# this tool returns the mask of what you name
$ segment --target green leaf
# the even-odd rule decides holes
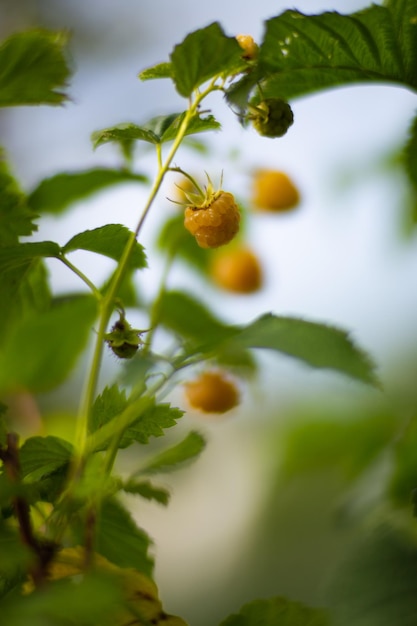
[[[187,435],[185,439],[178,444],[162,452],[155,457],[137,472],[141,474],[150,474],[170,472],[187,462],[194,460],[199,456],[206,446],[206,442],[203,436],[193,430]]]
[[[3,271],[24,264],[25,266],[27,261],[37,258],[56,257],[60,256],[60,246],[54,242],[48,241],[43,242],[23,243],[14,246],[0,247],[0,266]]]
[[[139,73],[138,77],[143,81],[152,79],[167,78],[172,78],[172,68],[171,63],[163,62],[151,67],[146,69]]]
[[[0,389],[5,392],[24,387],[30,391],[44,391],[57,385],[64,380],[72,369],[78,357],[85,346],[90,335],[97,312],[97,303],[93,297],[81,296],[54,305],[50,310],[33,314],[18,321],[4,339],[3,348],[0,354]]]
[[[148,500],[154,500],[165,506],[169,503],[170,493],[165,489],[159,487],[155,487],[150,481],[144,481],[146,480],[138,481],[130,478],[122,487],[125,492],[130,494],[139,495]]]
[[[230,345],[238,346],[242,348],[261,348],[275,350],[301,360],[313,367],[335,370],[366,383],[377,384],[374,367],[369,357],[353,343],[345,331],[331,326],[289,317],[280,317],[270,314],[265,314],[247,326],[240,329],[230,341]]]
[[[120,389],[115,383],[110,387],[105,387],[101,394],[98,395],[92,407],[90,423],[90,432],[94,432],[110,421],[124,410],[128,404],[125,391]]]
[[[17,182],[10,173],[5,157],[4,152],[0,149],[0,246],[9,246],[17,244],[20,236],[27,236],[32,234],[38,227],[32,222],[36,216],[30,207],[28,207],[26,199]]]
[[[15,34],[4,41],[0,48],[0,106],[29,105],[47,104],[52,105],[58,105],[67,100],[67,96],[60,89],[66,86],[70,71],[64,53],[64,47],[67,42],[67,34],[60,32],[51,32],[40,30],[34,30]]]
[[[158,235],[157,246],[159,250],[167,252],[184,261],[193,268],[207,274],[212,256],[209,251],[198,246],[194,237],[190,237],[188,232],[184,227],[184,217],[183,212],[179,212],[173,216],[168,218],[160,230]]]
[[[417,419],[415,415],[401,431],[401,435],[396,439],[393,451],[393,462],[392,473],[388,482],[388,494],[395,504],[401,506],[408,506],[413,492],[417,489],[417,461],[415,453],[417,442]]]
[[[103,503],[96,530],[96,551],[120,567],[131,567],[151,577],[153,567],[153,560],[148,553],[151,541],[145,532],[137,526],[129,512],[116,500],[112,499]]]
[[[154,404],[144,411],[144,412],[132,425],[126,432],[126,437],[130,438],[132,441],[136,441],[142,444],[148,444],[150,437],[158,437],[164,435],[164,430],[176,425],[177,420],[181,418],[184,413],[181,409],[175,408],[168,403],[163,403],[159,404]]]
[[[361,83],[394,83],[406,85],[414,89],[417,87],[417,24],[415,20],[415,0],[401,0],[401,2],[391,2],[388,7],[375,5],[350,15],[344,15],[334,12],[326,12],[319,15],[306,15],[292,9],[267,21],[265,37],[260,49],[259,64],[265,80],[262,84],[263,97],[279,97],[286,100],[322,89],[348,84]]]
[[[321,609],[308,607],[300,603],[288,600],[282,597],[277,597],[269,599],[258,599],[243,606],[238,614],[231,615],[218,626],[268,626],[272,625],[287,626],[330,626],[330,622],[326,613]]]
[[[403,626],[415,626],[417,611],[417,582],[415,574],[417,566],[417,552],[414,542],[410,542],[407,537],[394,530],[387,528],[381,528],[360,541],[357,546],[350,547],[349,555],[339,571],[334,572],[327,594],[333,626],[390,626],[397,624]]]
[[[25,441],[20,449],[20,456],[21,472],[22,478],[26,478],[33,482],[43,477],[68,464],[73,454],[73,447],[69,442],[60,438],[53,436],[43,437],[39,436],[29,438]]]
[[[213,115],[208,115],[201,117],[198,113],[191,118],[188,124],[187,130],[184,136],[187,136],[203,132],[215,130],[220,130],[221,126],[219,122],[215,119]],[[161,142],[167,142],[175,139],[178,133],[178,130],[186,114],[182,112],[182,114],[177,115],[170,125],[165,129],[161,137]]]
[[[417,117],[415,117],[411,126],[409,136],[404,153],[405,168],[413,189],[413,220],[415,224],[417,221]]]
[[[186,36],[182,43],[176,46],[171,55],[171,66],[172,76],[178,93],[185,97],[189,97],[195,89],[211,78],[224,73],[231,73],[242,67],[242,50],[234,37],[226,37],[220,25],[216,22],[202,29],[197,30]]]
[[[95,168],[84,171],[58,174],[43,180],[39,184],[28,196],[28,204],[35,211],[41,213],[60,214],[73,204],[107,188],[118,184],[131,183],[148,183],[146,176],[123,170],[104,168]]]
[[[64,254],[75,250],[84,250],[94,252],[108,257],[118,261],[121,259],[126,246],[134,234],[126,227],[119,224],[108,224],[92,230],[85,231],[74,236],[70,241],[66,243],[62,249]],[[141,269],[147,266],[146,258],[143,246],[136,241],[130,257],[129,264],[129,268]]]
[[[218,343],[234,334],[234,329],[218,320],[208,309],[205,305],[188,294],[180,291],[167,291],[162,298],[160,308],[160,323],[182,337],[200,345],[212,342]]]
[[[129,144],[134,141],[144,141],[153,144],[158,144],[159,140],[156,134],[147,128],[138,126],[132,123],[125,123],[97,131],[92,134],[92,139],[94,148],[109,142],[115,142],[124,145]]]

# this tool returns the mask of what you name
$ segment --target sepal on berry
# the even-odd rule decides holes
[[[125,318],[124,313],[120,312],[119,316],[119,320],[115,322],[110,332],[105,334],[104,338],[107,343],[114,354],[120,358],[125,359],[129,359],[133,358],[142,343],[140,336],[145,331],[132,328]]]

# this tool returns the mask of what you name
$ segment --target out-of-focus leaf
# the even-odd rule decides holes
[[[52,105],[62,104],[67,98],[66,94],[59,90],[66,87],[70,72],[64,53],[64,47],[67,42],[67,35],[62,32],[51,32],[44,30],[32,30],[12,35],[0,45],[0,106],[31,105],[47,104]]]
[[[162,452],[152,459],[137,472],[140,474],[150,474],[170,472],[182,466],[186,463],[197,459],[206,446],[206,442],[203,436],[193,430],[187,435],[185,439],[178,444]]]
[[[95,168],[84,171],[57,174],[41,181],[28,197],[28,204],[30,208],[39,213],[62,214],[68,207],[81,200],[114,185],[129,183],[147,183],[147,176],[130,172],[128,170],[104,168]]]
[[[36,216],[32,209],[28,206],[26,198],[22,192],[17,182],[10,173],[8,165],[5,159],[5,154],[0,149],[0,246],[9,246],[17,244],[20,236],[27,236],[32,234],[37,228],[33,221]]]
[[[50,436],[42,437],[37,435],[26,440],[20,449],[21,476],[34,482],[43,476],[50,474],[56,470],[68,464],[73,454],[73,449],[71,444],[65,440],[54,436]]]
[[[161,504],[166,506],[169,502],[170,494],[166,489],[153,485],[150,481],[144,480],[136,480],[132,478],[125,482],[122,486],[123,491],[130,494],[139,495],[148,500],[154,500]]]
[[[57,243],[50,241],[45,241],[43,242],[34,242],[22,243],[14,246],[0,247],[0,266],[3,271],[24,264],[29,260],[41,257],[59,257],[60,253],[60,248]]]
[[[331,623],[326,612],[321,609],[308,607],[300,603],[292,601],[282,597],[277,597],[269,599],[263,599],[255,600],[243,606],[240,610],[238,614],[234,614],[223,620],[219,626],[268,626],[272,625],[281,626],[330,626]]]
[[[24,387],[30,391],[44,391],[57,385],[64,380],[71,370],[89,338],[97,312],[97,303],[93,297],[81,296],[58,304],[46,311],[34,313],[18,321],[4,338],[3,348],[0,354],[0,389],[5,392]]]
[[[184,413],[181,409],[173,407],[168,403],[162,403],[158,404],[154,404],[144,411],[144,412],[129,428],[126,432],[126,437],[143,444],[148,444],[150,437],[158,437],[164,435],[164,430],[176,425],[177,420],[181,418]]]
[[[184,219],[183,212],[178,212],[177,214],[169,218],[162,227],[159,233],[157,243],[158,248],[184,261],[192,268],[207,274],[212,256],[210,252],[198,246],[194,237],[191,237],[184,227]]]
[[[118,261],[120,260],[127,244],[133,234],[127,227],[119,224],[108,224],[92,230],[87,230],[76,235],[62,247],[62,251],[66,253],[76,250],[84,250],[94,252],[108,257]],[[141,269],[147,266],[146,258],[143,246],[136,241],[132,252],[130,256],[129,264],[130,268]]]
[[[413,220],[415,224],[417,221],[417,117],[415,117],[412,124],[404,155],[405,155],[405,167],[413,189]]]
[[[151,545],[151,541],[146,533],[136,525],[130,513],[116,500],[112,499],[103,503],[96,530],[96,548],[99,553],[120,567],[131,567],[151,577],[153,567],[153,561],[148,552]]]
[[[396,505],[404,506],[408,506],[411,500],[412,494],[417,488],[417,461],[415,453],[417,442],[417,419],[414,415],[414,417],[401,432],[401,436],[397,438],[394,449],[392,474],[389,480],[388,487],[388,493]]]
[[[326,595],[330,609],[331,624],[335,626],[390,626],[397,624],[403,626],[415,626],[417,611],[417,581],[414,575],[417,567],[417,551],[415,545],[397,531],[386,528],[381,528],[361,541],[359,545],[351,551],[349,556],[339,570],[334,573]]]
[[[152,67],[146,69],[140,72],[138,77],[143,81],[152,79],[167,78],[172,78],[172,73],[171,64],[167,62],[163,62],[156,65]]]
[[[195,31],[186,36],[182,43],[178,44],[174,49],[171,55],[171,74],[179,94],[185,97],[189,97],[195,89],[211,78],[221,74],[239,71],[242,66],[242,50],[234,37],[227,37],[219,24],[215,22],[204,28]]]

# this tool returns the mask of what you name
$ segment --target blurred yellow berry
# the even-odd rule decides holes
[[[185,395],[190,405],[194,408],[206,413],[223,413],[228,411],[239,404],[239,393],[234,383],[227,379],[223,373],[211,371],[212,372],[205,372],[196,379],[185,384]]]
[[[261,288],[263,278],[261,265],[256,255],[248,247],[238,247],[240,248],[227,249],[218,254],[213,258],[210,270],[211,277],[216,284],[226,290],[242,294],[247,294],[255,292]]]
[[[253,36],[242,34],[236,35],[236,40],[237,40],[244,53],[243,58],[248,60],[252,60],[256,58],[258,54],[259,48],[252,37]]]
[[[293,210],[300,202],[300,194],[297,188],[287,174],[281,171],[262,169],[254,173],[253,183],[252,204],[258,209],[275,212],[283,212]]]

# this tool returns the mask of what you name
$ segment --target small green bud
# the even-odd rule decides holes
[[[261,102],[255,107],[250,107],[251,112],[248,116],[254,127],[260,135],[272,138],[281,137],[286,134],[289,127],[293,124],[294,118],[292,110],[289,104],[284,100],[277,98],[268,98]]]
[[[113,352],[117,357],[125,359],[131,359],[136,353],[142,341],[140,338],[141,331],[132,328],[121,313],[120,318],[113,326],[110,333],[106,333],[104,337],[105,340]]]

